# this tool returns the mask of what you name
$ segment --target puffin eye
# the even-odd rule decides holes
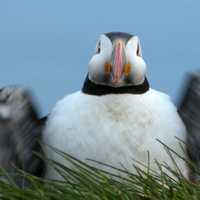
[[[96,52],[98,55],[100,53],[101,49],[101,42],[99,41],[97,45]]]
[[[137,53],[136,51],[138,57],[139,55],[141,58],[140,52],[140,48],[138,43],[137,48]]]

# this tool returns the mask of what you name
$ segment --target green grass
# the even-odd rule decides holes
[[[185,179],[178,169],[173,170],[156,162],[161,172],[152,174],[150,169],[142,170],[139,163],[135,163],[133,166],[137,171],[137,175],[126,171],[126,170],[117,169],[107,165],[117,172],[125,174],[122,177],[100,170],[78,160],[69,155],[56,150],[54,151],[66,159],[74,168],[70,168],[54,161],[49,161],[58,173],[63,177],[64,181],[42,180],[32,176],[28,175],[23,172],[19,172],[19,176],[23,176],[30,183],[30,187],[24,188],[18,187],[9,175],[2,171],[2,175],[5,179],[0,181],[0,199],[9,200],[60,200],[80,200],[84,199],[91,200],[110,200],[115,199],[128,200],[150,199],[154,200],[158,199],[169,200],[200,200],[200,187],[198,184],[194,184]],[[163,167],[173,174],[175,178],[171,178],[163,171]],[[173,158],[172,154],[169,155]]]

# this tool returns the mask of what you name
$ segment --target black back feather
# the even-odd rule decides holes
[[[44,121],[40,121],[36,107],[32,100],[30,93],[20,88],[12,87],[5,87],[0,90],[0,166],[6,170],[10,173],[14,174],[17,168],[24,170],[26,172],[39,177],[43,177],[45,173],[45,165],[44,161],[38,158],[35,153],[43,154],[40,144],[42,137],[42,133],[44,126]],[[16,179],[17,184],[21,186],[25,183],[23,179]]]
[[[187,154],[189,159],[196,167],[200,169],[200,73],[196,73],[189,76],[183,95],[183,97],[180,103],[179,109],[178,111],[187,129],[187,135],[186,142]],[[198,173],[195,172],[195,168],[189,166],[190,168],[189,176],[190,180],[196,182],[200,181],[200,177]]]

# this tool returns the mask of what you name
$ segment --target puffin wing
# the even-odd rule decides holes
[[[39,119],[34,103],[32,101],[31,95],[26,91],[20,88],[12,87],[5,87],[0,90],[0,166],[9,172],[15,174],[16,168],[22,169],[28,173],[35,175],[40,177],[44,175],[45,171],[45,163],[36,156],[33,152],[42,153],[42,149],[39,143],[42,136],[43,124]],[[20,185],[24,184],[24,180],[18,179],[15,181]]]
[[[200,168],[200,73],[195,73],[190,75],[187,81],[187,85],[180,103],[179,109],[179,113],[187,129],[187,137],[186,142],[187,154],[190,161],[195,164],[196,167]],[[193,171],[195,170],[190,169],[189,176],[190,180],[195,181],[199,181],[200,179],[199,175],[198,175]]]

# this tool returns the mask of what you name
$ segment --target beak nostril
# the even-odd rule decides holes
[[[128,64],[125,64],[124,69],[124,75],[127,76],[129,75],[131,71],[131,67],[132,67],[130,63],[126,63]]]
[[[107,62],[104,64],[104,69],[106,74],[110,74],[111,73],[112,67],[111,63]]]

